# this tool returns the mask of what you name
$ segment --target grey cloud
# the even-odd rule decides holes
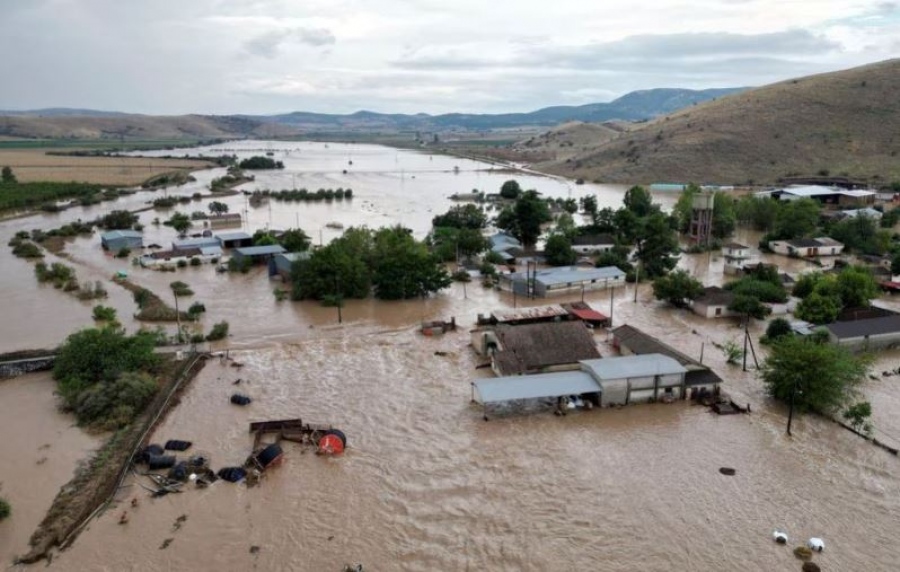
[[[412,69],[462,69],[500,67],[529,67],[537,65],[564,68],[601,70],[606,69],[632,69],[637,71],[645,65],[654,67],[660,62],[666,62],[666,66],[679,63],[703,62],[704,64],[734,58],[790,58],[800,56],[818,55],[840,49],[839,44],[804,30],[787,31],[755,35],[723,33],[706,33],[632,36],[618,41],[577,46],[528,45],[517,44],[508,56],[497,58],[462,53],[454,46],[428,48],[410,53],[404,58],[394,62],[397,67]]]
[[[337,40],[330,30],[322,28],[292,28],[294,29],[274,30],[261,34],[247,41],[243,45],[244,50],[249,54],[270,59],[277,56],[282,45],[293,43],[317,47],[334,44]]]

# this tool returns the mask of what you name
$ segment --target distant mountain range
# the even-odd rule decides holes
[[[702,102],[744,90],[740,88],[696,90],[663,88],[631,92],[609,103],[597,103],[578,106],[553,106],[526,113],[492,114],[474,114],[452,113],[439,115],[419,114],[393,114],[364,111],[344,115],[304,112],[270,115],[231,115],[227,116],[193,115],[166,117],[84,109],[54,108],[20,111],[0,111],[0,131],[0,135],[29,138],[95,138],[212,137],[281,136],[300,135],[309,131],[344,132],[451,131],[477,131],[523,127],[548,127],[572,121],[597,123],[612,120],[638,121],[645,120]]]
[[[412,130],[435,131],[458,130],[484,130],[531,126],[552,126],[571,121],[592,122],[596,123],[612,120],[645,120],[689,106],[741,91],[748,88],[728,88],[697,90],[660,88],[631,92],[611,102],[590,104],[578,106],[553,106],[526,113],[490,114],[473,114],[453,113],[437,115],[421,114],[388,114],[366,111],[343,115],[302,112],[265,116],[243,116],[248,118],[311,130],[360,131],[379,130]]]

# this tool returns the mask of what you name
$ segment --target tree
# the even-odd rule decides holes
[[[900,250],[896,250],[893,254],[891,261],[891,273],[894,275],[900,274]]]
[[[487,217],[479,206],[472,204],[452,206],[445,214],[435,216],[432,220],[433,227],[449,227],[461,229],[468,229],[479,230],[485,227],[487,223]]]
[[[138,216],[126,210],[114,210],[103,216],[99,221],[100,226],[109,230],[113,230],[130,229],[138,220]]]
[[[565,266],[574,264],[577,260],[577,254],[573,248],[571,240],[565,234],[553,234],[547,240],[545,246],[545,255],[548,263],[552,266]]]
[[[658,210],[646,218],[641,225],[640,235],[637,241],[637,252],[636,257],[641,263],[640,273],[650,279],[663,275],[671,270],[677,265],[679,249],[676,233],[669,224],[668,217]]]
[[[722,192],[715,192],[712,225],[712,234],[714,238],[721,239],[727,238],[733,234],[736,227],[737,218],[736,211],[735,200],[730,194]]]
[[[534,190],[529,190],[522,193],[511,208],[506,208],[498,215],[496,223],[498,227],[509,232],[519,239],[526,248],[534,247],[541,233],[541,225],[552,220],[548,207],[546,202],[540,198],[538,192]]]
[[[736,294],[728,307],[729,310],[738,314],[758,319],[765,319],[771,312],[771,308],[763,304],[757,296],[746,294]]]
[[[826,277],[822,273],[817,271],[803,274],[798,278],[792,290],[792,295],[801,299],[805,298],[815,290],[818,283]]]
[[[179,311],[178,300],[180,296],[190,296],[194,294],[187,284],[181,281],[175,281],[169,284],[175,300],[175,307],[178,335],[178,341],[181,343],[183,334],[180,318],[181,318],[181,312]]]
[[[239,169],[255,170],[284,169],[283,163],[264,156],[254,156],[252,157],[241,161],[238,165]]]
[[[738,200],[735,204],[735,214],[737,219],[743,223],[752,226],[755,230],[768,231],[774,227],[781,203],[781,201],[764,196],[746,195]]]
[[[438,227],[428,236],[428,242],[432,249],[433,254],[440,260],[445,262],[457,259],[457,256],[473,256],[487,249],[490,242],[477,230],[465,228]]]
[[[785,403],[793,398],[795,406],[801,411],[808,410],[824,414],[832,414],[853,401],[869,370],[869,358],[854,355],[844,348],[835,344],[822,343],[799,336],[786,336],[773,345],[770,353],[762,365],[761,374],[769,394]]]
[[[0,172],[0,181],[4,184],[16,184],[18,181],[12,170],[9,166],[4,166]]]
[[[655,211],[659,210],[658,206],[653,204],[651,195],[643,186],[632,186],[626,193],[623,200],[625,208],[633,213],[640,218],[646,217]]]
[[[596,195],[588,195],[580,198],[581,210],[590,217],[592,224],[596,226],[598,217],[598,203]]]
[[[180,234],[184,234],[192,226],[192,222],[189,216],[183,213],[175,213],[169,220],[164,223],[169,226],[170,226]]]
[[[818,202],[808,198],[802,198],[797,200],[780,202],[775,221],[774,240],[788,240],[806,237],[814,234],[818,226],[820,212],[821,208]]]
[[[748,275],[738,280],[725,285],[725,289],[733,292],[737,295],[742,295],[756,297],[760,302],[775,303],[783,303],[787,301],[787,294],[785,289],[780,280],[774,283],[769,281],[759,279],[751,275]]]
[[[821,295],[818,291],[814,291],[801,301],[797,306],[795,310],[795,316],[803,320],[816,324],[825,324],[833,322],[837,317],[841,309],[840,299],[834,296]]]
[[[302,229],[297,228],[295,229],[289,229],[283,232],[278,241],[285,249],[288,252],[304,252],[308,250],[311,244],[311,239]]]
[[[500,197],[508,199],[517,199],[521,193],[522,190],[519,184],[516,180],[506,180],[502,185],[500,191]]]
[[[876,281],[870,271],[862,267],[855,266],[844,268],[837,277],[837,292],[844,307],[864,307],[868,306],[870,301],[878,296],[878,286]]]
[[[682,308],[687,306],[691,300],[698,298],[703,292],[703,287],[702,283],[694,278],[686,271],[679,269],[659,277],[653,283],[653,292],[656,299],[665,301],[676,307]]]
[[[630,249],[626,246],[616,244],[610,249],[597,255],[595,262],[596,267],[601,267],[614,266],[628,273],[633,269],[633,264],[629,261],[630,253]]]
[[[253,244],[255,246],[265,246],[274,245],[278,244],[278,240],[267,230],[260,229],[255,232],[252,238]]]
[[[383,228],[375,233],[372,258],[372,281],[376,297],[391,300],[413,298],[427,295],[450,285],[452,280],[446,271],[428,251],[424,244],[415,240],[410,230],[397,226],[390,228]]]
[[[768,324],[765,335],[766,341],[771,343],[776,341],[785,336],[792,335],[793,331],[790,324],[786,319],[780,317],[774,319]]]
[[[577,228],[573,218],[568,212],[563,212],[557,217],[556,221],[555,232],[564,235],[570,239],[577,235]]]
[[[229,212],[229,208],[227,204],[219,201],[211,201],[208,206],[209,211],[214,215],[220,215],[225,214]]]

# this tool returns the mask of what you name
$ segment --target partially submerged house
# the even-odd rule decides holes
[[[556,322],[569,319],[569,311],[558,305],[526,307],[510,310],[502,310],[494,311],[487,315],[478,314],[477,321],[477,325],[519,324],[523,324],[547,322]]]
[[[524,250],[520,241],[508,233],[503,232],[499,232],[488,237],[490,250],[499,255],[508,264],[514,264],[517,257],[524,255]]]
[[[101,247],[111,252],[117,253],[123,249],[134,250],[143,248],[143,236],[141,232],[133,230],[112,230],[101,234]]]
[[[611,250],[616,244],[616,240],[612,235],[606,234],[596,234],[592,235],[583,235],[575,236],[572,240],[572,247],[574,251],[580,254],[595,254],[605,252]]]
[[[837,187],[830,187],[818,185],[802,185],[800,186],[791,186],[779,189],[757,193],[757,196],[768,196],[782,200],[798,200],[804,198],[809,198],[829,207],[848,206],[861,207],[874,204],[877,192],[865,190],[849,189]]]
[[[835,256],[840,255],[844,248],[843,244],[835,240],[828,237],[820,237],[816,238],[810,238],[796,239],[788,241],[771,241],[767,244],[771,250],[776,253],[789,256],[804,257]]]
[[[749,247],[735,242],[731,242],[722,246],[722,252],[725,260],[724,269],[724,274],[740,274],[742,270],[748,263],[751,257]]]
[[[156,267],[175,266],[181,261],[188,263],[193,259],[198,259],[202,262],[211,262],[220,258],[223,253],[220,247],[216,246],[207,246],[209,247],[187,248],[177,250],[155,251],[140,257],[139,262],[143,267]]]
[[[843,310],[836,321],[825,326],[828,332],[830,341],[849,348],[854,351],[865,351],[892,348],[900,346],[900,314],[887,309],[874,306],[863,308],[852,308]]]
[[[511,376],[489,379],[480,379],[472,382],[473,400],[484,405],[486,412],[489,405],[509,401],[530,399],[579,397],[602,406],[613,406],[634,403],[683,398],[686,394],[685,379],[686,369],[673,358],[660,354],[648,354],[586,360],[581,361],[577,370],[552,372],[527,376]]]
[[[738,316],[738,314],[728,309],[734,300],[734,293],[717,286],[710,286],[705,288],[701,296],[691,302],[691,308],[694,313],[707,318],[729,317]]]
[[[498,282],[500,289],[517,292],[524,295],[529,293],[529,285],[533,295],[543,297],[559,293],[568,293],[585,290],[589,291],[619,286],[625,283],[625,272],[614,266],[610,266],[598,268],[584,268],[576,266],[568,266],[545,269],[536,271],[529,276],[527,272],[501,274]]]
[[[220,244],[217,238],[210,236],[179,239],[172,242],[172,250],[177,251],[181,250],[181,251],[195,248],[214,247],[220,248]]]
[[[685,380],[685,388],[693,393],[703,390],[714,392],[723,380],[707,366],[652,336],[628,324],[612,329],[613,339],[613,345],[623,355],[641,355],[658,354],[665,355],[674,359],[686,369]]]
[[[248,260],[252,264],[267,262],[276,255],[284,253],[285,249],[280,245],[274,244],[272,245],[267,245],[244,247],[235,248],[232,252],[232,257],[237,263],[241,264]]]
[[[491,367],[497,376],[519,375],[576,369],[580,360],[599,358],[600,354],[590,331],[580,321],[563,321],[516,325],[501,324],[496,326],[476,329],[472,333],[472,345],[476,352],[491,358]]]
[[[221,248],[235,248],[252,246],[253,242],[253,239],[251,235],[242,231],[235,231],[231,232],[224,232],[216,233],[215,237],[218,241]]]
[[[279,275],[285,282],[290,280],[293,263],[299,260],[307,260],[311,257],[309,252],[287,252],[275,254],[269,261],[269,276]]]
[[[238,213],[225,213],[227,214],[214,215],[210,216],[206,221],[211,229],[215,229],[236,227],[240,227],[242,224],[242,216]]]

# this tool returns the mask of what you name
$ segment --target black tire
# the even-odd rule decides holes
[[[334,435],[338,437],[341,441],[345,449],[347,445],[347,440],[345,434],[341,430],[335,429],[331,429],[324,432],[323,436],[330,435]]]
[[[164,450],[184,451],[188,449],[192,446],[192,442],[188,441],[178,440],[170,440],[165,443]]]
[[[274,442],[266,447],[255,456],[256,461],[261,467],[266,468],[274,461],[284,453],[281,446]]]
[[[217,476],[221,479],[233,483],[237,482],[245,478],[247,474],[246,470],[240,467],[228,467],[218,470]]]
[[[176,457],[173,455],[153,455],[148,458],[148,469],[153,470],[168,469],[173,467],[176,463]]]
[[[168,474],[169,478],[183,482],[187,481],[189,473],[187,462],[181,461],[171,468]]]
[[[240,394],[233,394],[230,400],[232,404],[240,405],[241,406],[245,406],[251,403],[252,399],[248,396]]]

